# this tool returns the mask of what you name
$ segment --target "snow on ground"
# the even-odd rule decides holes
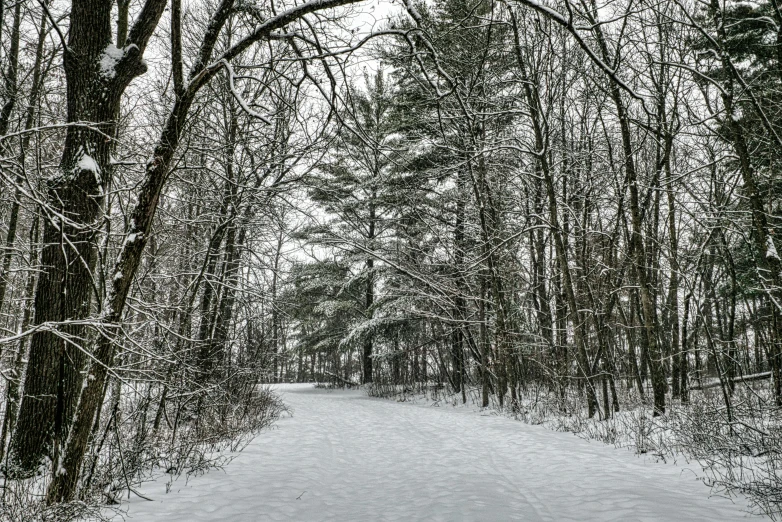
[[[499,416],[464,408],[426,406],[368,398],[362,392],[315,389],[312,385],[280,385],[278,389],[294,415],[280,420],[275,429],[263,432],[225,469],[174,483],[170,493],[165,493],[165,478],[146,484],[140,490],[154,501],[133,498],[128,506],[127,521],[304,521],[327,520],[354,521],[402,520],[483,521],[735,521],[745,518],[742,498],[735,504],[725,498],[709,497],[709,489],[697,479],[694,472],[674,465],[649,462],[629,452]]]

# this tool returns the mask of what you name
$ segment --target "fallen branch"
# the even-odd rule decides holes
[[[770,379],[772,375],[770,371],[743,376],[738,376],[733,378],[732,381],[734,383],[745,383],[754,381]],[[711,383],[710,383],[699,386],[694,386],[689,389],[693,390],[702,390],[719,387],[721,382],[716,381]]]
[[[324,371],[325,374],[330,376],[340,381],[349,387],[358,387],[361,385],[359,384],[354,382],[346,379],[334,373],[328,371]]]

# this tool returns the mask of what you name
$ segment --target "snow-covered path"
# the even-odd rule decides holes
[[[155,500],[150,502],[136,498],[129,504],[128,521],[250,521],[273,520],[298,521],[331,520],[347,521],[412,520],[529,521],[735,521],[746,517],[742,507],[722,498],[709,498],[709,491],[691,472],[672,465],[648,463],[629,452],[500,417],[452,407],[435,408],[368,398],[359,392],[318,390],[309,385],[287,385],[278,387],[294,414],[279,421],[276,429],[261,433],[226,469],[174,484],[171,493],[165,495],[163,481],[146,484],[141,490]]]

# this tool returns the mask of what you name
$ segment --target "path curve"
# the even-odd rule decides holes
[[[433,407],[368,398],[360,392],[317,390],[310,385],[280,385],[278,389],[294,416],[281,419],[273,430],[263,432],[225,470],[173,484],[172,491],[165,495],[163,481],[148,483],[141,490],[155,501],[131,500],[126,517],[129,521],[225,521],[240,522],[271,521],[408,521],[417,520],[460,521],[737,521],[747,517],[740,499],[736,504],[724,498],[709,497],[709,489],[679,465],[651,463],[624,450],[466,408]]]

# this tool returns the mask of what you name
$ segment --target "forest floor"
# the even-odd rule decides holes
[[[698,465],[666,464],[600,443],[526,424],[476,408],[404,403],[370,398],[360,391],[325,390],[302,384],[276,386],[293,415],[285,415],[272,430],[263,432],[223,470],[174,482],[167,494],[165,475],[139,488],[151,501],[135,497],[123,507],[127,521],[249,521],[272,520],[297,521],[331,520],[354,521],[398,520],[551,521],[734,521],[746,518],[745,500],[710,496],[710,489],[697,479]]]

